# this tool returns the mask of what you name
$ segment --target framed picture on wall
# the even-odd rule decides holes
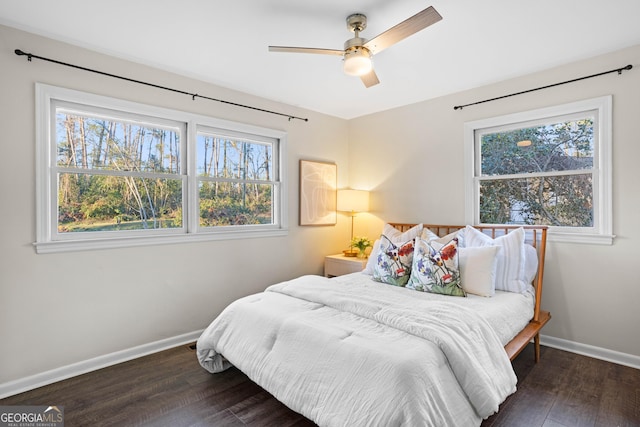
[[[299,197],[300,201],[299,218],[299,225],[335,225],[337,221],[337,212],[336,208],[337,200],[337,164],[304,160],[300,160],[300,192]]]

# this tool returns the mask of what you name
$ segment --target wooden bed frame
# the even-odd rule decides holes
[[[521,227],[526,230],[526,243],[531,244],[538,251],[538,270],[532,284],[535,289],[535,301],[533,318],[525,328],[521,331],[504,347],[511,361],[526,347],[533,338],[535,351],[535,362],[540,361],[540,330],[551,318],[550,312],[541,310],[541,304],[547,234],[548,227],[541,225],[474,225],[473,227],[489,235],[493,238],[506,234]],[[423,227],[429,229],[439,236],[443,236],[466,227],[465,225],[441,225],[423,224]],[[418,224],[396,223],[388,223],[400,231],[406,231]]]

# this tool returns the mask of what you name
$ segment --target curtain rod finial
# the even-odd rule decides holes
[[[32,55],[31,53],[27,53],[19,49],[15,49],[14,52],[16,55],[21,56],[25,56],[29,57],[27,59],[30,63],[32,60]]]

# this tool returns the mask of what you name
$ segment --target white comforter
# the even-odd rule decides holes
[[[348,282],[316,276],[303,277],[268,287],[265,292],[245,297],[229,305],[202,334],[197,343],[199,362],[209,372],[220,372],[232,364],[290,408],[325,426],[479,426],[482,420],[498,410],[499,404],[516,389],[516,378],[502,344],[491,326],[474,310],[446,300],[415,298],[417,292],[365,280]]]

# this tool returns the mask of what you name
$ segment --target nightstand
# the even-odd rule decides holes
[[[325,257],[324,266],[324,273],[326,277],[333,277],[356,272],[362,271],[365,267],[367,263],[367,258],[350,257],[346,257],[342,254],[337,254],[335,255],[330,255]]]

